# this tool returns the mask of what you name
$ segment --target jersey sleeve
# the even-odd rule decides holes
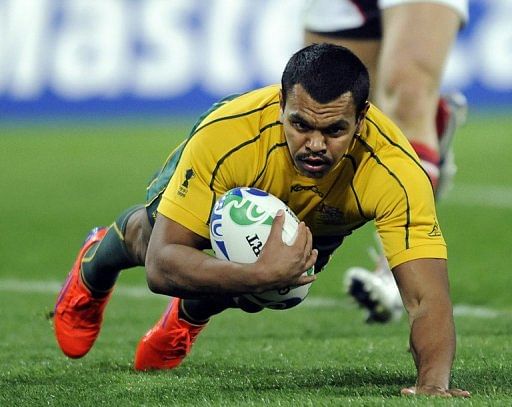
[[[195,154],[194,143],[189,143],[183,152],[183,154],[163,194],[158,208],[158,212],[171,219],[179,223],[185,227],[205,238],[209,238],[208,225],[208,219],[210,207],[214,201],[214,194],[209,185],[208,172],[208,163],[204,161],[197,161]]]
[[[372,183],[369,189],[373,191],[375,223],[383,245],[384,252],[391,268],[411,260],[423,258],[447,258],[447,249],[437,218],[433,193],[429,180],[417,162],[402,155],[401,157],[389,159],[385,162],[377,162],[373,167]]]
[[[206,127],[191,137],[183,151],[175,170],[163,194],[158,207],[158,212],[205,238],[209,238],[209,217],[215,203],[226,191],[237,186],[250,185],[252,174],[256,173],[254,157],[254,146],[243,142],[251,128],[242,121],[220,120]]]

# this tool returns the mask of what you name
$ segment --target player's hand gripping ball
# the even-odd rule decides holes
[[[276,197],[264,191],[255,188],[239,187],[228,191],[217,201],[210,218],[210,238],[213,249],[217,258],[241,263],[252,263],[256,261],[268,238],[275,215],[279,209],[283,209],[285,213],[285,220],[283,228],[282,237],[284,243],[291,245],[295,239],[299,222],[296,216],[286,204]],[[308,294],[311,283],[297,287],[289,287],[277,290],[271,290],[256,294],[244,294],[245,299],[259,306],[274,309],[287,309],[295,306],[302,302]],[[314,271],[313,267],[306,272],[310,276]]]

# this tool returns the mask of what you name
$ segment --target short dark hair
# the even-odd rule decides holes
[[[334,100],[346,92],[351,92],[356,108],[357,115],[364,109],[369,95],[370,84],[368,70],[358,57],[345,47],[325,43],[321,44],[314,44],[301,49],[292,55],[285,68],[281,79],[283,98],[283,105],[286,101],[287,95],[296,84],[300,84],[314,100],[320,103],[328,103]]]

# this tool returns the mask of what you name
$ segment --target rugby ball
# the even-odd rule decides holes
[[[286,212],[282,235],[283,242],[290,245],[295,241],[299,220],[290,208],[283,202],[273,195],[256,188],[244,187],[239,187],[227,191],[216,203],[210,216],[210,238],[213,250],[217,258],[240,263],[252,263],[256,261],[268,238],[274,217],[280,208]],[[259,306],[272,309],[286,309],[296,306],[307,297],[311,283],[297,287],[288,287],[283,289],[266,291],[262,293],[244,294],[245,299]],[[306,272],[310,276],[314,271],[313,267]]]

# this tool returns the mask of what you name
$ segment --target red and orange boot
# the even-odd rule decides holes
[[[58,296],[54,310],[54,320],[55,334],[59,345],[64,354],[71,358],[79,358],[84,356],[92,347],[99,333],[103,317],[103,311],[113,291],[100,298],[95,298],[83,282],[81,275],[81,262],[88,249],[103,238],[107,232],[107,227],[95,228],[89,233]]]
[[[179,318],[178,312],[181,304],[181,299],[175,297],[171,301],[165,313],[156,325],[150,330],[145,335],[140,341],[136,350],[134,366],[136,370],[171,369],[177,367],[189,353],[196,338],[206,324],[199,325],[195,325]]]

